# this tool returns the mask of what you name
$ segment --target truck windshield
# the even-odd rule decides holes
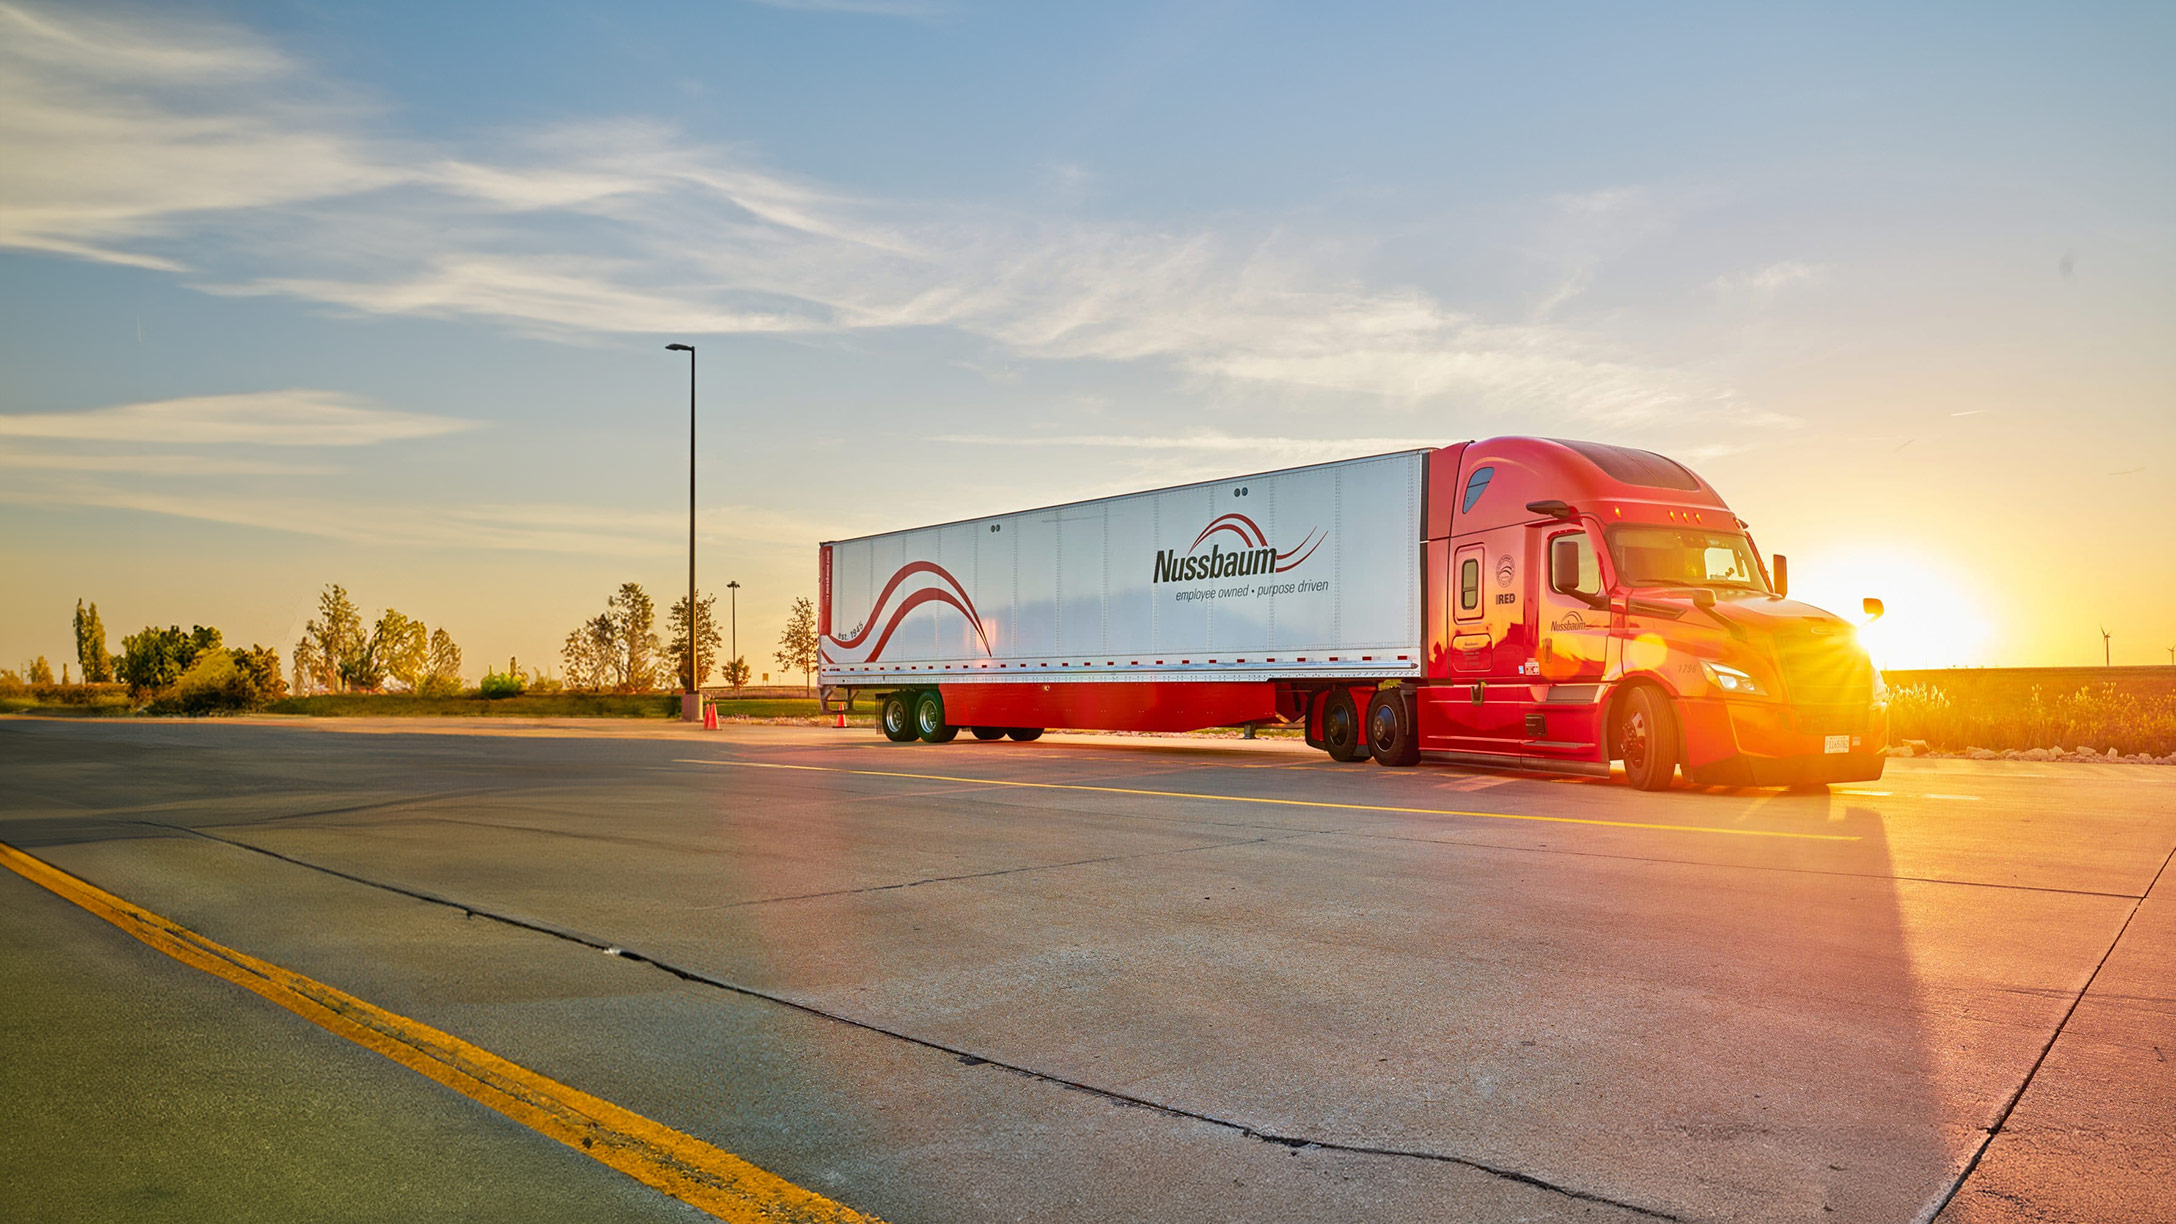
[[[1740,534],[1669,527],[1620,525],[1608,530],[1607,539],[1620,581],[1629,586],[1700,586],[1765,591],[1769,590],[1748,538]]]

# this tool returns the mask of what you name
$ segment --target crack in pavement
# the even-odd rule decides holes
[[[1072,1079],[914,1035],[778,994],[715,977],[580,931],[539,920],[497,912],[444,896],[372,879],[196,829],[142,822],[260,855],[360,885],[459,910],[468,915],[535,932],[649,966],[684,981],[767,1002],[825,1020],[951,1056],[967,1067],[992,1066],[1028,1079],[1097,1097],[1123,1107],[1151,1110],[1164,1116],[1213,1125],[1268,1144],[1299,1150],[1315,1150],[1410,1159],[1455,1165],[1572,1199],[1618,1209],[1651,1219],[1682,1222],[1683,1216],[1554,1182],[1516,1170],[1452,1153],[1335,1141],[1276,1131]]]
[[[2085,982],[2077,992],[2014,1093],[2007,1100],[1968,1161],[1944,1194],[1918,1219],[1918,1224],[1926,1224],[1941,1215],[1970,1178],[2020,1102],[2102,970],[2121,942],[2137,913],[2176,857],[2176,847],[2173,847],[2143,894],[2135,898],[2128,914]]]

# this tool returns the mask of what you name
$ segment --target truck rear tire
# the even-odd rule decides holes
[[[1349,690],[1341,687],[1328,691],[1323,697],[1320,718],[1322,746],[1332,759],[1341,763],[1359,760],[1369,755],[1368,741]]]
[[[1656,791],[1668,789],[1673,783],[1678,764],[1679,744],[1677,723],[1668,698],[1656,689],[1644,686],[1633,689],[1626,699],[1626,707],[1618,721],[1616,754],[1624,763],[1628,781],[1638,789]]]
[[[914,702],[914,728],[919,738],[928,743],[946,743],[955,738],[960,728],[945,722],[941,695],[936,690],[925,690],[917,695]]]
[[[1014,740],[1020,742],[1031,742],[1041,737],[1044,732],[1043,728],[1010,728],[1007,733]]]
[[[879,708],[879,722],[885,736],[891,742],[909,742],[916,738],[912,712],[907,694],[889,693],[882,698]]]
[[[1002,739],[1007,735],[1007,729],[999,727],[974,726],[971,730],[973,737],[979,741],[992,741]]]
[[[1369,702],[1366,719],[1367,745],[1378,764],[1400,767],[1418,764],[1420,751],[1411,705],[1398,689],[1378,690]]]

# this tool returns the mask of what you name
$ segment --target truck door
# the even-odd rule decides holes
[[[1423,689],[1424,711],[1421,720],[1423,746],[1441,751],[1502,752],[1512,748],[1510,736],[1520,712],[1511,702],[1517,676],[1506,669],[1515,665],[1507,658],[1520,628],[1517,601],[1500,599],[1511,587],[1499,574],[1512,559],[1500,546],[1510,541],[1485,540],[1458,544],[1448,578],[1452,661],[1448,682]]]
[[[1529,592],[1534,639],[1532,694],[1525,729],[1537,755],[1580,756],[1569,747],[1574,744],[1590,748],[1598,742],[1596,687],[1604,675],[1612,620],[1606,605],[1598,610],[1581,597],[1603,592],[1602,575],[1593,537],[1583,527],[1553,522],[1530,528]],[[1573,591],[1556,591],[1550,577],[1559,569],[1578,575]]]

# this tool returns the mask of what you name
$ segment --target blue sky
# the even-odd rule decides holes
[[[767,5],[0,5],[0,565],[0,659],[70,656],[73,600],[96,599],[115,638],[146,623],[205,623],[288,650],[323,582],[452,629],[476,674],[488,660],[554,661],[563,634],[626,578],[664,594],[684,582],[685,368],[664,342],[702,348],[702,570],[742,581],[741,648],[762,670],[789,600],[811,590],[817,539],[1416,443],[1530,432],[1648,445],[1693,462],[1832,605],[1889,597],[1908,662],[2094,662],[2105,622],[2122,661],[2159,662],[2176,637],[2176,579],[2118,524],[2175,520],[2176,160],[2166,152],[2176,11],[2164,6],[1616,6],[995,5],[873,1]]]

